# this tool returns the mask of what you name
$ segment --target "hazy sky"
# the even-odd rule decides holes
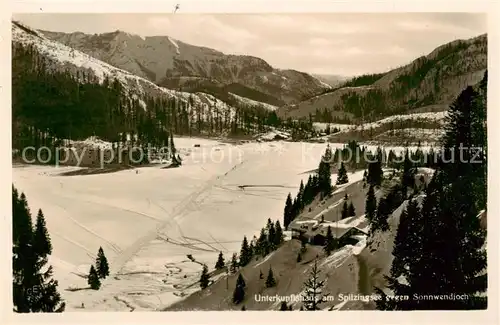
[[[34,28],[64,32],[104,33],[119,30],[143,36],[166,35],[190,44],[209,47],[230,54],[245,54],[260,57],[273,66],[279,68],[289,68],[311,73],[346,75],[353,75],[371,72],[382,72],[409,62],[421,55],[427,54],[436,47],[452,40],[474,37],[488,31],[486,15],[480,14],[458,13],[377,13],[271,14],[184,14],[180,13],[172,14],[25,14],[13,15],[17,19]]]

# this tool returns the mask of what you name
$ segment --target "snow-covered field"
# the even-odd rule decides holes
[[[316,169],[327,144],[275,141],[262,143],[252,142],[240,145],[233,145],[206,139],[176,138],[176,146],[183,160],[182,168],[161,169],[162,165],[114,173],[79,176],[59,176],[63,172],[73,170],[79,167],[15,166],[13,170],[14,186],[26,194],[33,216],[39,208],[43,210],[54,248],[50,261],[54,267],[55,277],[59,282],[59,289],[67,303],[67,310],[84,310],[154,310],[161,309],[197,289],[203,262],[212,270],[220,250],[229,261],[233,252],[239,252],[244,234],[250,239],[258,234],[269,218],[282,220],[284,203],[288,193],[296,194],[301,179],[306,181],[310,171]],[[99,291],[89,290],[85,277],[101,245],[110,263],[112,274],[105,280]],[[344,144],[329,144],[334,150]],[[188,258],[188,253],[193,256],[195,263]]]
[[[257,235],[268,219],[282,219],[283,207],[288,192],[296,193],[300,180],[309,177],[304,172],[315,168],[327,144],[316,144],[305,149],[302,143],[272,142],[266,143],[251,143],[235,146],[210,140],[180,138],[175,141],[183,159],[183,167],[163,170],[159,167],[140,168],[138,172],[130,170],[107,174],[79,176],[58,176],[61,172],[71,170],[77,167],[16,166],[13,170],[14,185],[26,194],[33,216],[40,207],[44,212],[54,249],[50,262],[54,267],[55,277],[59,282],[59,289],[67,303],[67,310],[81,310],[83,302],[85,310],[153,310],[162,308],[198,288],[197,283],[202,266],[188,259],[190,253],[197,262],[205,263],[213,270],[218,252],[222,251],[228,261],[233,252],[238,252],[244,235],[250,238]],[[100,245],[103,249],[111,264],[111,276],[104,280],[100,291],[89,290],[85,277]],[[261,185],[241,189],[239,185]],[[201,144],[197,149],[193,144]]]

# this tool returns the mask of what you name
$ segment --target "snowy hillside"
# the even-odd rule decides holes
[[[227,85],[236,83],[268,95],[283,103],[300,100],[304,95],[316,93],[332,87],[309,74],[293,70],[275,69],[262,59],[248,55],[236,55],[226,54],[210,48],[198,46],[186,43],[168,36],[149,36],[145,38],[118,30],[113,32],[92,35],[81,33],[65,33],[54,31],[40,31],[51,39],[62,43],[142,77],[159,84],[168,83],[170,78],[186,77],[195,76]]]
[[[50,61],[52,69],[61,70],[69,69],[74,75],[78,71],[84,71],[89,72],[103,82],[105,77],[118,80],[132,95],[132,97],[144,98],[144,96],[174,98],[180,102],[186,103],[191,99],[193,104],[193,108],[197,110],[202,110],[200,115],[206,118],[210,114],[218,114],[223,115],[228,114],[232,117],[235,112],[235,108],[230,106],[211,95],[203,93],[189,93],[172,90],[160,87],[150,81],[113,66],[72,48],[47,38],[40,33],[15,21],[12,25],[12,41],[20,43],[24,45],[34,45],[37,50],[46,58]],[[146,109],[144,102],[142,101],[144,108]]]
[[[396,127],[398,123],[410,121],[418,122],[421,121],[423,122],[428,121],[433,122],[437,122],[444,125],[444,120],[447,112],[442,112],[437,112],[419,113],[400,115],[394,115],[374,122],[361,124],[353,128],[343,128],[340,132],[358,131],[363,130],[373,129],[381,127],[385,125],[395,125]]]
[[[191,138],[175,138],[175,145],[183,158],[183,167],[176,169],[164,169],[160,167],[147,167],[121,172],[88,176],[59,176],[78,167],[26,166],[12,169],[14,186],[25,193],[32,211],[43,210],[54,249],[49,261],[54,267],[54,276],[59,282],[59,290],[66,302],[68,311],[80,311],[83,302],[85,310],[104,311],[155,310],[163,308],[200,288],[198,282],[202,263],[206,263],[212,271],[218,254],[222,250],[227,261],[233,252],[239,252],[242,237],[256,235],[269,217],[275,220],[282,217],[283,203],[289,191],[297,191],[300,180],[308,177],[302,173],[315,167],[326,145],[313,145],[310,159],[301,159],[302,143],[252,143],[236,146],[210,140]],[[98,291],[89,290],[85,277],[100,245],[110,261],[111,276],[106,278]],[[254,185],[242,191],[239,185]],[[188,259],[186,254],[191,254],[197,262]]]

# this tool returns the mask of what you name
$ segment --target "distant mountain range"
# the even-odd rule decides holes
[[[296,104],[285,105],[278,110],[280,116],[298,118],[317,114],[318,110],[340,119],[361,120],[373,120],[391,115],[430,111],[444,111],[451,102],[466,86],[475,84],[481,80],[487,67],[487,34],[466,40],[457,40],[438,47],[429,54],[421,57],[408,64],[384,73],[361,76],[345,81],[333,88]]]
[[[243,55],[229,55],[213,49],[193,45],[165,36],[143,37],[120,31],[90,35],[79,32],[71,33],[65,33],[40,30],[43,35],[52,40],[57,41],[107,63],[168,88],[192,92],[196,91],[221,92],[233,92],[241,96],[278,106],[295,102],[331,87],[330,85],[306,73],[293,70],[282,70],[274,68],[261,58]]]
[[[384,73],[364,75],[352,78],[331,74],[309,74],[293,70],[282,70],[274,68],[261,58],[241,55],[229,55],[213,49],[191,45],[166,36],[142,37],[118,31],[96,35],[80,33],[65,33],[35,30],[20,23],[13,23],[13,43],[34,44],[51,63],[51,67],[62,70],[70,68],[74,71],[89,71],[101,79],[105,76],[118,79],[137,96],[161,94],[187,101],[192,96],[194,103],[220,106],[222,110],[234,112],[240,105],[275,110],[281,118],[313,118],[318,122],[331,122],[354,123],[373,121],[397,114],[444,111],[465,86],[477,84],[487,68],[487,34],[466,40],[457,40],[444,45],[406,65]]]
[[[333,87],[336,87],[347,80],[353,78],[351,77],[343,76],[339,75],[319,74],[311,74],[315,77],[325,83]]]

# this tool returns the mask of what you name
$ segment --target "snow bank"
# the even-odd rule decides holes
[[[253,107],[261,107],[271,111],[274,111],[278,109],[278,107],[273,105],[257,101],[244,97],[239,96],[235,94],[229,92],[229,95],[243,104],[246,105]]]

